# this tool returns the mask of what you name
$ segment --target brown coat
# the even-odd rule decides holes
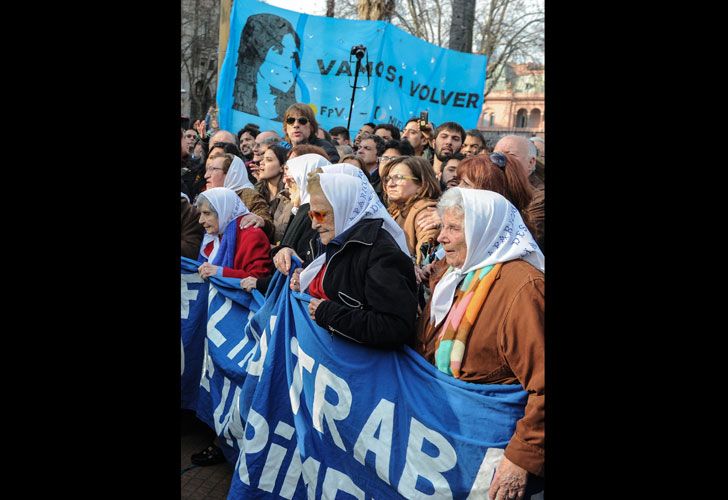
[[[476,321],[463,358],[461,380],[481,384],[520,384],[529,392],[524,416],[517,422],[514,434],[506,448],[505,455],[509,460],[537,476],[544,476],[544,410],[545,406],[544,331],[544,274],[523,260],[515,260],[504,263],[495,279],[493,286]],[[433,328],[429,323],[431,303],[428,303],[420,319],[416,348],[430,363],[434,362],[435,339],[441,328]],[[440,275],[433,282],[439,281]]]
[[[247,207],[249,211],[263,218],[265,222],[264,226],[262,228],[268,238],[272,241],[274,236],[274,224],[269,210],[269,206],[267,202],[257,190],[250,188],[243,188],[238,194],[240,198]]]
[[[191,259],[198,260],[204,230],[202,226],[199,222],[199,211],[185,199],[182,197],[181,204],[181,255]]]
[[[426,242],[431,242],[435,247],[437,244],[436,239],[439,234],[439,229],[432,228],[424,231],[417,228],[417,224],[419,217],[423,215],[423,209],[430,207],[436,207],[438,200],[426,199],[421,199],[416,202],[404,212],[401,212],[399,208],[391,203],[389,207],[389,212],[397,223],[403,230],[405,234],[410,255],[416,258],[416,264],[419,265],[424,257],[421,252],[421,245]]]

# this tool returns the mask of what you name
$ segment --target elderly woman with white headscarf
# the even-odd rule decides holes
[[[313,297],[309,305],[309,316],[320,326],[331,332],[359,343],[388,348],[409,344],[414,341],[417,306],[415,276],[403,232],[387,213],[365,176],[359,177],[344,173],[310,173],[307,185],[310,196],[310,217],[324,251],[300,274],[300,285],[296,276],[292,277],[292,288],[306,291]]]
[[[270,240],[274,234],[274,226],[268,203],[250,182],[245,165],[239,157],[231,153],[226,153],[223,148],[228,147],[236,148],[233,144],[220,143],[211,150],[206,162],[205,179],[207,180],[206,189],[217,187],[226,187],[235,192],[249,211],[242,221],[243,227],[261,227]]]
[[[285,164],[283,180],[289,193],[292,206],[291,212],[294,214],[279,244],[271,250],[274,265],[283,275],[288,275],[291,265],[291,259],[294,255],[302,261],[304,267],[314,260],[320,250],[316,241],[318,234],[313,230],[308,216],[309,206],[309,195],[307,187],[307,175],[317,168],[331,164],[328,160],[317,154],[305,154],[288,159]],[[266,293],[269,280],[257,280],[253,278],[247,278],[241,281],[241,287],[249,291],[254,287],[262,293]]]
[[[213,276],[243,278],[249,276],[260,277],[267,276],[273,270],[269,252],[269,244],[267,238],[261,229],[254,227],[240,229],[238,225],[241,218],[249,212],[238,196],[230,189],[222,187],[208,189],[199,195],[195,204],[200,214],[199,221],[205,231],[200,251],[200,260],[206,261],[198,269],[202,278]]]
[[[515,432],[508,445],[490,487],[490,498],[523,498],[528,481],[530,489],[542,482],[544,471],[544,415],[545,393],[544,360],[544,257],[515,207],[501,195],[491,191],[456,188],[451,188],[440,199],[438,206],[443,225],[438,240],[444,247],[448,268],[434,286],[433,294],[420,319],[417,350],[441,372],[464,381],[482,384],[519,384],[529,393],[524,416],[517,422]]]

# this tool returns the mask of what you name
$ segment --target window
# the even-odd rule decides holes
[[[516,122],[515,127],[518,128],[525,128],[527,125],[527,113],[526,109],[522,108],[518,110],[516,117]]]

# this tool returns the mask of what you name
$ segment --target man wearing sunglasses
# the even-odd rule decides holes
[[[294,146],[301,144],[309,144],[321,147],[325,150],[329,158],[332,163],[338,163],[340,158],[337,150],[328,140],[317,138],[318,126],[312,108],[303,103],[295,103],[288,108],[285,113],[283,123],[284,140]]]

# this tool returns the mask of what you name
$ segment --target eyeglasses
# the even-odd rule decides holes
[[[288,117],[286,120],[286,124],[293,125],[297,120],[300,125],[305,125],[309,123],[309,120],[305,117],[300,117],[296,118],[292,117]]]
[[[308,214],[309,218],[319,223],[322,223],[327,215],[329,214],[329,213],[328,209],[323,211],[309,211]]]
[[[390,176],[385,176],[381,179],[386,185],[391,180],[398,184],[402,181],[406,179],[415,180],[419,180],[419,178],[412,176],[408,175],[397,174]]]
[[[389,156],[381,156],[380,159],[381,162],[388,162],[392,160],[397,157]]]
[[[497,166],[502,170],[504,170],[506,165],[506,161],[507,161],[506,157],[503,153],[499,152],[495,152],[490,154],[490,160]]]
[[[224,170],[223,168],[219,167],[209,167],[204,170],[209,173],[215,170]]]

